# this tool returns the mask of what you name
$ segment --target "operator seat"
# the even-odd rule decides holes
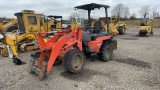
[[[100,33],[101,30],[102,32],[102,22],[99,20],[95,22],[94,25],[93,29],[93,33]]]
[[[105,36],[109,35],[105,32],[102,32],[103,27],[102,24],[101,20],[99,20],[95,22],[94,25],[93,32],[92,30],[91,36],[91,40],[96,40],[98,38],[96,37]]]
[[[109,35],[105,32],[101,32],[103,28],[102,25],[101,21],[99,20],[95,22],[93,29],[90,29],[90,30],[86,27],[88,26],[82,26],[82,41],[85,46],[88,46],[88,42],[91,41],[93,41],[97,39],[98,37],[103,36],[107,36]],[[89,30],[89,31],[88,32],[88,30]]]

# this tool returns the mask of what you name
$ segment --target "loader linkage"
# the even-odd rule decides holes
[[[41,79],[44,79],[49,73],[52,67],[56,60],[58,60],[58,57],[63,57],[63,56],[68,50],[76,48],[74,46],[80,50],[82,50],[81,35],[82,35],[81,30],[80,28],[77,28],[73,31],[69,30],[71,29],[66,29],[62,31],[58,31],[56,35],[50,39],[45,43],[43,39],[42,34],[44,34],[45,33],[40,33],[38,34],[38,38],[40,50],[40,52],[36,53],[31,55],[32,59],[31,61],[30,59],[29,68],[29,72],[31,73],[35,73],[39,75],[37,76]]]

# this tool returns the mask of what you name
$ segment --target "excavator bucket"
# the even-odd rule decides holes
[[[47,42],[45,42],[42,36],[42,33],[39,33],[38,35],[38,39],[40,50],[40,52],[30,55],[32,56],[32,60],[30,61],[29,68],[29,72],[31,73],[35,72],[34,73],[38,74],[38,76],[40,79],[44,79],[49,73],[53,65],[57,59],[59,57],[63,57],[63,56],[68,50],[72,49],[76,46],[79,50],[82,50],[82,45],[81,41],[82,33],[81,28],[76,28],[75,30],[71,31],[70,29],[66,29],[62,31],[57,32],[57,33],[54,37],[50,38]]]

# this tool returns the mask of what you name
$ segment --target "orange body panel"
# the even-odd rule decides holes
[[[98,52],[103,42],[104,41],[91,41],[89,42],[88,43],[90,53],[91,52]]]
[[[99,37],[94,41],[92,41],[88,42],[89,50],[91,52],[95,52],[95,53],[99,51],[101,47],[101,46],[103,43],[103,41],[107,41],[111,39],[113,37],[111,36],[101,36],[103,37]]]

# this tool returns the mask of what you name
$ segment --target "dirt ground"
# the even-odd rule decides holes
[[[6,58],[0,57],[0,90],[160,90],[160,29],[154,29],[154,34],[153,36],[145,37],[139,37],[135,35],[138,33],[136,29],[130,29],[128,30],[127,30],[125,35],[119,35],[115,37],[117,39],[118,43],[118,50],[114,51],[114,55],[113,60],[112,60],[108,62],[103,62],[97,59],[96,55],[93,55],[91,59],[86,60],[85,67],[83,72],[79,74],[70,74],[66,72],[63,66],[64,65],[54,66],[51,71],[51,72],[46,79],[42,81],[38,79],[35,75],[32,75],[27,72],[28,63],[27,64],[19,66],[17,66],[13,64],[11,59],[10,58]],[[29,52],[31,53],[24,53],[20,54],[20,58],[24,61],[29,62],[30,58],[30,54],[34,52]]]

